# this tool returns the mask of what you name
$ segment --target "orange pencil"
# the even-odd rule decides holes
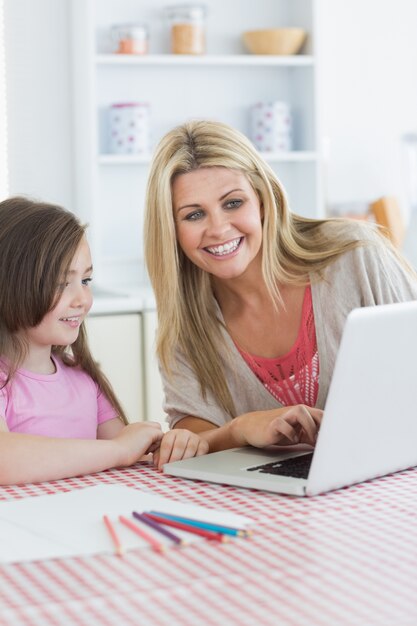
[[[115,554],[121,557],[123,556],[123,548],[119,538],[114,527],[112,523],[107,515],[103,515],[103,520],[113,542],[115,549]]]
[[[158,541],[151,535],[146,532],[136,524],[123,516],[119,516],[119,521],[150,544],[154,550],[158,552],[162,552],[165,550],[165,546]]]

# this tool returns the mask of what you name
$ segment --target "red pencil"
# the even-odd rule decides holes
[[[127,518],[123,516],[119,516],[119,521],[150,544],[154,550],[158,552],[162,552],[165,550],[165,546],[158,541],[153,536],[146,532],[136,524]]]
[[[103,515],[103,520],[110,535],[114,545],[116,554],[121,557],[123,556],[123,548],[121,544],[120,540],[112,523],[107,515]]]
[[[228,537],[219,533],[191,526],[180,522],[157,516],[153,514],[143,513],[142,515],[148,518],[161,524],[171,526],[188,532],[194,534],[204,537],[211,540],[215,540],[221,542],[228,542]]]

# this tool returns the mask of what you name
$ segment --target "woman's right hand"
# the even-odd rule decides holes
[[[323,410],[303,405],[295,405],[295,406],[265,411],[253,412],[241,415],[233,420],[230,424],[234,438],[239,446],[251,445],[259,448],[271,445],[292,445],[300,443],[315,445],[323,414]]]
[[[143,422],[139,423],[133,423],[125,426],[112,441],[118,446],[120,459],[118,466],[129,466],[137,462],[145,455],[158,449],[163,435],[160,424],[156,422]]]

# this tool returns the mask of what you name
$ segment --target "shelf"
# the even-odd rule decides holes
[[[275,153],[267,152],[259,153],[266,161],[271,162],[312,162],[317,160],[318,156],[316,152],[310,151],[292,151],[288,152],[279,152]]]
[[[260,153],[265,160],[269,162],[313,162],[318,158],[316,152],[310,151],[291,151],[293,152],[264,153]],[[99,164],[104,165],[132,165],[149,164],[151,160],[151,155],[135,155],[103,154],[98,157]]]
[[[148,65],[153,66],[175,65],[182,66],[186,65],[199,66],[207,66],[211,65],[224,66],[250,66],[297,67],[313,66],[314,62],[313,56],[307,55],[281,56],[269,55],[251,55],[247,54],[235,55],[202,55],[204,56],[163,54],[159,55],[125,55],[113,53],[115,54],[96,54],[96,63],[99,65],[133,65],[144,66]]]
[[[145,164],[149,164],[151,160],[151,155],[129,154],[103,154],[98,157],[99,164],[106,165],[128,165]]]

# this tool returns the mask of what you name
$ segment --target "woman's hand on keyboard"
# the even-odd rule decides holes
[[[264,447],[270,445],[292,445],[300,443],[315,444],[323,413],[323,410],[303,405],[297,405],[290,407],[249,413],[239,416],[232,421],[231,426],[240,445],[251,445],[257,447]]]

